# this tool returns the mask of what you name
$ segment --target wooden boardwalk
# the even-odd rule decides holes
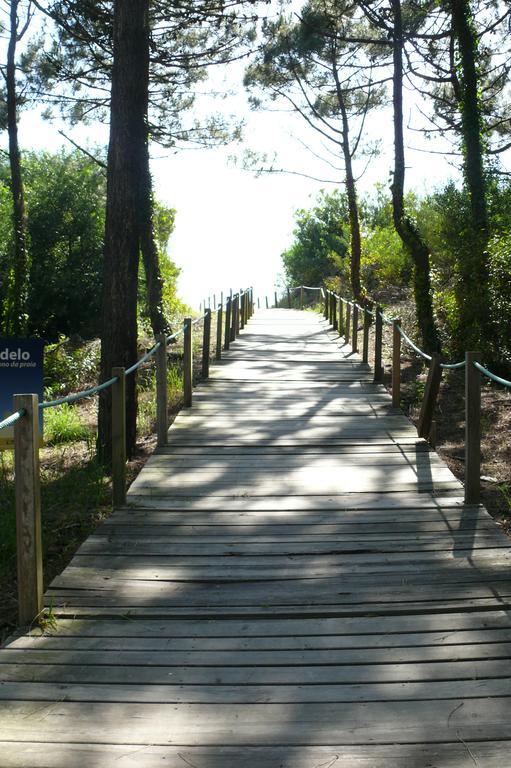
[[[509,542],[483,508],[463,506],[461,485],[400,412],[392,411],[390,396],[352,352],[313,313],[271,309],[257,313],[207,381],[195,390],[193,409],[181,412],[169,432],[169,446],[155,453],[129,491],[127,508],[117,510],[79,549],[71,564],[53,583],[46,598],[57,616],[57,629],[21,635],[0,651],[0,768],[109,768],[167,766],[171,768],[500,768],[511,764],[511,590]]]

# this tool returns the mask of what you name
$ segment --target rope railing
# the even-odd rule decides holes
[[[193,331],[202,322],[202,352],[201,373],[203,378],[208,378],[211,352],[212,313],[216,311],[216,359],[221,360],[222,347],[227,350],[254,312],[253,288],[246,288],[220,302],[215,311],[209,307],[200,318],[185,317],[181,328],[169,335],[161,334],[156,337],[155,344],[129,368],[113,367],[111,378],[93,387],[52,400],[39,402],[36,394],[13,395],[14,412],[0,422],[0,430],[14,426],[15,434],[14,464],[16,517],[18,533],[18,571],[25,576],[18,584],[18,601],[19,621],[21,625],[30,624],[42,611],[42,557],[40,512],[41,508],[38,449],[40,444],[39,425],[39,413],[43,410],[91,397],[111,388],[112,444],[112,498],[114,507],[124,506],[126,502],[126,378],[137,371],[142,365],[154,357],[156,365],[156,423],[157,445],[161,447],[167,444],[168,420],[167,346],[183,333],[183,395],[185,407],[191,407],[194,369],[193,350]],[[225,327],[225,342],[222,336]]]
[[[26,412],[25,409],[21,409],[6,417],[4,420],[0,421],[0,430],[12,426],[24,416]]]
[[[511,381],[505,379],[495,374],[483,366],[478,362],[474,360],[473,364],[476,369],[485,376],[490,379],[508,388],[511,388]]]
[[[345,344],[351,342],[352,350],[357,352],[357,336],[356,317],[351,324],[350,310],[362,311],[364,319],[364,343],[362,361],[368,363],[367,346],[368,322],[375,321],[374,382],[383,382],[382,349],[382,328],[384,324],[393,328],[392,355],[392,403],[395,408],[400,406],[401,369],[401,341],[405,342],[411,349],[428,363],[428,374],[418,422],[418,436],[434,441],[435,429],[434,412],[443,370],[465,370],[465,491],[464,498],[467,505],[480,503],[481,435],[481,384],[483,376],[499,385],[511,389],[511,381],[495,374],[480,362],[478,353],[466,351],[464,360],[456,362],[441,362],[438,355],[426,353],[409,337],[402,327],[400,319],[387,317],[380,306],[375,311],[340,297],[333,291],[325,289],[325,302],[324,315],[334,329],[344,336]],[[344,304],[347,310],[343,315]]]

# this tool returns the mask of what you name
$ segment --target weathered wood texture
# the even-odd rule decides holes
[[[193,408],[181,412],[169,431],[167,445],[157,450],[129,490],[128,500],[85,542],[45,595],[57,619],[57,627],[16,636],[0,652],[0,765],[9,768],[31,765],[53,768],[126,765],[213,768],[427,768],[499,767],[509,763],[511,696],[509,677],[511,649],[511,555],[507,540],[482,506],[464,504],[462,487],[409,421],[392,407],[392,399],[350,346],[313,313],[279,309],[259,311],[194,393]]]

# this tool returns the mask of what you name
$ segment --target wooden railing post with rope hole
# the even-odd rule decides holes
[[[167,348],[166,337],[163,333],[156,337],[156,340],[159,345],[155,356],[156,370],[156,382],[157,432],[157,443],[158,447],[163,447],[167,442],[168,420],[168,395],[167,372]]]
[[[14,425],[14,448],[15,494],[17,548],[18,608],[19,621],[21,625],[29,624],[41,613],[43,606],[43,574],[41,524],[41,506],[39,456],[39,419],[38,396],[33,394],[20,394],[13,397],[14,412],[19,411],[25,413]]]

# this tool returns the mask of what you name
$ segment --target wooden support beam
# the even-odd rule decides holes
[[[164,447],[167,443],[168,421],[168,395],[167,372],[167,344],[165,334],[160,334],[156,337],[156,341],[160,344],[155,354],[156,372],[156,408],[157,412],[156,416],[157,426],[157,443],[158,447]]]
[[[223,307],[221,303],[217,309],[216,330],[216,335],[215,360],[221,360],[222,352],[222,335],[223,313]]]
[[[304,291],[303,286],[300,286],[300,309],[303,310],[304,306]]]
[[[401,375],[401,335],[399,329],[401,321],[398,317],[397,319],[393,319],[393,336],[392,359],[392,406],[399,409],[400,403]]]
[[[274,292],[275,299],[275,303],[274,305],[276,309],[278,306],[278,300],[277,291]]]
[[[338,330],[339,336],[344,336],[344,328],[343,305],[343,300],[341,296],[337,301],[338,307]]]
[[[230,346],[231,332],[231,323],[232,305],[232,301],[230,297],[227,297],[226,302],[225,324],[224,343],[224,349],[228,350]]]
[[[236,337],[237,321],[238,298],[239,298],[237,294],[235,294],[232,299],[231,322],[230,337],[230,341],[235,341]]]
[[[368,363],[369,355],[369,333],[371,322],[371,316],[367,308],[364,308],[363,338],[362,362],[366,364]]]
[[[290,310],[291,306],[291,299],[289,287],[287,287],[287,293],[288,307]]]
[[[348,344],[350,343],[351,321],[351,302],[346,301],[346,309],[344,327],[345,331],[344,335],[345,343]]]
[[[244,291],[240,296],[240,317],[239,326],[240,330],[244,329],[245,323],[246,301],[246,294]]]
[[[124,506],[126,502],[126,407],[125,384],[125,367],[113,367],[112,372],[112,377],[117,377],[112,386],[112,495],[114,508]]]
[[[481,373],[474,367],[474,362],[479,362],[480,356],[478,352],[470,351],[466,353],[465,380],[465,504],[480,504],[481,432]]]
[[[193,369],[193,354],[192,321],[190,317],[186,317],[184,320],[184,340],[183,363],[183,381],[184,403],[184,407],[192,407]]]
[[[41,510],[39,452],[39,420],[38,397],[33,394],[21,394],[13,396],[14,411],[25,409],[25,415],[14,424],[15,507],[16,511],[17,563],[18,585],[18,613],[20,625],[30,624],[40,613],[43,607],[43,575],[41,529]]]
[[[211,345],[211,310],[207,309],[205,313],[203,328],[202,360],[202,369],[201,373],[203,378],[209,378],[210,349]]]
[[[374,382],[379,383],[383,381],[382,350],[383,327],[382,309],[378,304],[375,309],[375,342],[374,365]]]
[[[358,352],[358,308],[355,302],[353,303],[352,322],[352,350],[354,353]]]
[[[440,360],[437,355],[433,355],[429,365],[428,375],[425,388],[424,395],[418,422],[418,436],[427,439],[429,438],[434,411],[436,404],[441,380],[442,372],[440,365]]]

